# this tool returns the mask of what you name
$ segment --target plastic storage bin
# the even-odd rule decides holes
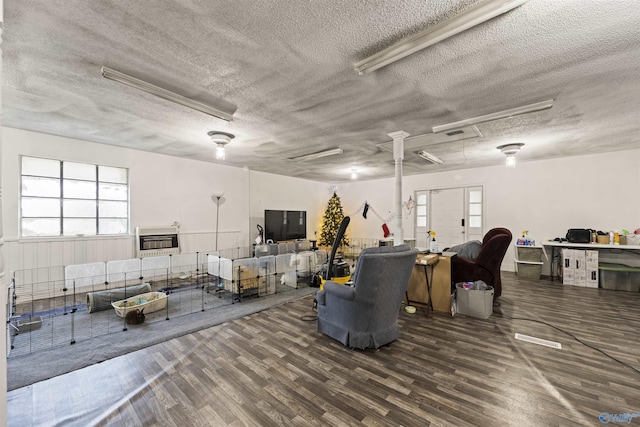
[[[540,262],[542,255],[542,247],[530,246],[516,246],[517,254],[517,260],[521,261],[534,262]]]
[[[632,267],[621,264],[599,263],[600,287],[606,289],[636,292],[640,291],[640,267]]]
[[[541,261],[542,257],[543,249],[541,246],[530,246],[516,245],[516,259],[515,257],[517,277],[530,280],[538,280],[540,279],[543,262]]]
[[[542,268],[543,262],[525,261],[516,261],[517,265],[517,275],[519,278],[533,280],[539,280],[541,275]]]

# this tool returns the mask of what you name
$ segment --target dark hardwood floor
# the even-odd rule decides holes
[[[72,425],[155,426],[465,426],[572,426],[601,425],[600,416],[616,425],[611,417],[638,414],[629,424],[640,424],[640,294],[563,286],[556,282],[519,280],[513,273],[503,273],[504,289],[501,304],[487,320],[427,313],[421,308],[414,315],[400,312],[402,338],[378,350],[351,350],[316,332],[316,322],[300,320],[311,313],[311,296],[10,392],[8,396],[8,426]],[[556,349],[514,339],[516,333],[559,342],[563,349]],[[628,367],[585,345],[593,346],[636,368]]]

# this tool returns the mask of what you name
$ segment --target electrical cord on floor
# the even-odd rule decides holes
[[[318,318],[317,314],[315,315],[304,315],[299,318],[303,321],[314,321],[318,319]],[[317,313],[317,301],[314,298],[312,309],[313,312]]]
[[[539,320],[526,318],[514,317],[509,316],[504,314],[494,313],[495,315],[509,319],[513,320],[517,320],[528,321],[543,324],[559,331],[567,335],[575,340],[579,343],[600,353],[612,360],[617,362],[624,366],[625,366],[639,374],[640,374],[640,370],[634,367],[629,364],[618,359],[610,355],[604,351],[589,344],[581,340],[577,337],[571,333],[564,330],[547,322]]]

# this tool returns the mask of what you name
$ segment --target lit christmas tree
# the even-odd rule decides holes
[[[340,199],[334,190],[334,192],[328,203],[327,207],[323,216],[321,230],[321,235],[318,244],[321,246],[332,246],[337,234],[340,225],[344,217],[342,205]],[[349,241],[346,232],[340,242],[340,246],[349,246]]]

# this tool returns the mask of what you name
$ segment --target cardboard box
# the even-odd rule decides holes
[[[562,273],[563,285],[574,285],[575,275],[574,251],[570,249],[562,248]]]
[[[562,249],[563,281],[563,285],[569,285],[585,287],[597,287],[598,273],[593,270],[597,270],[598,260],[598,252],[589,250]]]
[[[573,250],[574,268],[575,273],[573,285],[577,286],[586,287],[586,255],[584,250]]]
[[[490,317],[493,311],[493,302],[494,290],[491,286],[486,290],[478,290],[464,289],[461,284],[456,284],[456,313],[482,319],[486,319]]]
[[[585,283],[586,287],[593,288],[597,288],[599,284],[599,272],[598,251],[590,250],[585,250],[585,277],[586,275]]]

